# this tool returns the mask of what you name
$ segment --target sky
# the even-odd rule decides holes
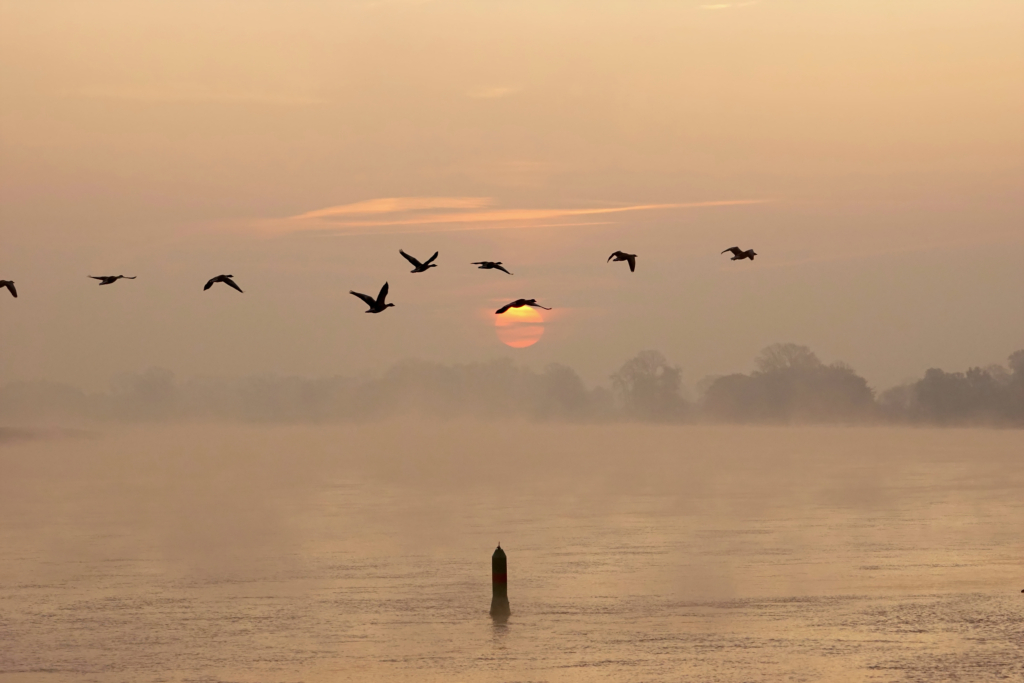
[[[0,297],[0,382],[43,379],[101,388],[115,375],[160,366],[185,376],[370,374],[408,357],[454,363],[508,357],[534,367],[563,362],[598,383],[639,350],[660,349],[693,384],[703,376],[751,370],[757,350],[776,341],[805,344],[826,361],[845,360],[880,390],[938,366],[950,371],[1002,361],[1024,342],[1024,5],[1016,0],[794,1],[717,2],[678,0],[320,2],[316,1],[39,2],[0,0],[0,278],[16,281],[20,298]],[[493,310],[521,296],[543,303],[543,335],[529,348],[507,347],[496,334]],[[348,290],[375,293],[388,280],[394,308],[373,316]],[[398,249],[424,259],[439,250],[438,267],[414,276]],[[757,250],[756,261],[731,262],[720,250],[736,245]],[[244,295],[221,285],[202,291],[208,277],[233,273]],[[636,271],[605,259],[616,249],[638,254]],[[122,274],[139,276],[102,289],[86,275]],[[501,260],[514,275],[478,270],[470,261]]]

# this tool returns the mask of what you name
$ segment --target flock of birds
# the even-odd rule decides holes
[[[395,304],[385,302],[389,291],[389,283],[385,282],[376,297],[355,291],[349,291],[368,305],[367,313],[380,313]],[[421,261],[400,249],[399,253],[414,267],[411,273],[421,273],[438,266],[434,261],[440,256],[438,251],[425,261]],[[525,299],[521,298],[504,305],[495,312],[498,316],[513,308],[520,308],[525,306],[549,310],[553,309],[541,305],[534,299]],[[627,262],[631,272],[635,272],[637,255],[615,250],[608,258],[606,262]],[[731,261],[747,259],[753,261],[757,253],[752,249],[742,250],[738,247],[732,247],[720,252],[723,254],[729,252],[733,254]],[[481,269],[495,269],[511,275],[513,274],[503,267],[503,262],[481,261],[471,263]],[[232,276],[220,276],[207,283],[206,288],[216,281],[225,281],[237,289],[237,285],[229,280],[219,280]]]
[[[353,291],[349,291],[368,305],[367,313],[379,313],[395,305],[386,301],[390,285],[386,281],[376,297]],[[424,263],[400,249],[399,252],[413,267],[412,273],[421,273],[438,266],[434,262],[440,254],[436,251]],[[537,303],[536,299],[518,299],[502,306],[495,312],[498,316],[511,309],[526,306],[549,310],[553,310]],[[215,283],[222,283],[242,293],[243,291],[234,280],[232,274],[221,274],[208,280],[202,289],[209,290]],[[631,272],[635,272],[637,255],[615,250],[608,258],[606,262],[627,262]],[[753,261],[757,253],[752,249],[742,250],[738,247],[732,247],[720,252],[724,254],[731,251],[733,261],[747,259]],[[500,261],[481,261],[471,263],[480,269],[491,270],[499,270],[507,274],[512,275]],[[98,281],[100,286],[113,284],[121,279],[136,279],[136,276],[113,275],[95,276],[87,276]],[[12,296],[17,298],[18,294],[14,281],[0,279],[0,288],[7,288]]]

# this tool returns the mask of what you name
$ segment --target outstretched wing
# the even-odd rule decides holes
[[[400,248],[400,254],[412,264],[416,268],[422,267],[422,264],[415,258],[411,256],[402,250]]]
[[[735,256],[740,256],[743,252],[736,246],[726,249],[721,252],[723,254],[727,252],[731,252]]]
[[[535,303],[531,303],[530,306],[540,308],[546,310],[552,310],[551,308],[545,307],[539,304]]]
[[[14,283],[10,281],[3,283],[13,296],[15,298],[19,297],[18,296]]]
[[[102,280],[100,281],[107,279],[106,276],[86,276],[93,279]]]
[[[492,268],[497,269],[501,271],[511,275],[511,273],[504,268],[500,263],[495,263],[497,264],[492,265]]]
[[[481,266],[489,264],[491,262],[487,262],[486,261],[482,262],[472,262],[471,265],[476,265]]]
[[[635,263],[636,257],[635,255],[631,255],[627,257],[628,264],[631,272],[635,272]]]
[[[354,291],[350,291],[350,295],[351,294],[359,298],[372,308],[376,306],[376,302],[373,298],[366,294],[360,293]]]
[[[608,258],[606,262],[610,261],[621,254],[621,252],[617,251],[611,254]]]
[[[206,283],[204,287],[204,291],[210,289],[214,283],[218,281],[218,277],[216,277],[211,279]]]
[[[496,314],[499,315],[504,313],[514,306],[513,305],[517,302],[513,302],[508,304],[507,304],[496,311]]]
[[[244,291],[230,278],[223,278],[223,282],[228,285],[235,289],[241,293]]]
[[[376,302],[377,306],[383,307],[387,296],[389,291],[389,285],[386,281],[379,292]]]
[[[436,252],[422,265],[428,265],[430,264],[438,257],[439,253],[438,251],[434,251]]]

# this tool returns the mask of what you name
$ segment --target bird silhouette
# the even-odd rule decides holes
[[[511,275],[512,274],[503,267],[501,262],[481,261],[483,262],[473,262],[472,265],[478,265],[479,269],[496,269]]]
[[[546,310],[553,310],[550,308],[544,307],[538,304],[535,299],[519,299],[507,304],[496,311],[496,314],[500,315],[512,308],[519,308],[525,306],[540,308]]]
[[[113,284],[120,279],[136,279],[136,276],[128,276],[119,275],[115,276],[88,276],[89,278],[100,280],[100,286]]]
[[[757,254],[752,248],[745,251],[740,249],[741,248],[735,246],[724,250],[720,253],[732,252],[733,256],[730,260],[737,260],[750,259],[752,262]]]
[[[364,301],[370,308],[365,313],[379,313],[384,311],[388,307],[396,305],[392,303],[384,304],[389,290],[389,285],[386,281],[380,290],[376,300],[369,295],[353,291],[349,293]]]
[[[227,274],[222,274],[210,279],[204,286],[204,291],[209,289],[216,283],[220,282],[228,285],[241,293],[244,291],[232,280],[233,275]]]
[[[631,272],[635,272],[635,264],[636,254],[629,254],[622,251],[616,251],[610,255],[606,263],[613,259],[617,262],[622,261],[627,261]]]
[[[436,267],[436,264],[431,263],[438,257],[439,252],[436,251],[427,261],[422,263],[418,260],[400,249],[400,254],[410,262],[415,268],[409,272],[416,273],[424,272],[431,267]]]
[[[13,281],[4,280],[0,280],[0,288],[6,287],[14,298],[17,298],[18,294]]]

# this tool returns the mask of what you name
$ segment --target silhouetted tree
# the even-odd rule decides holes
[[[559,364],[549,364],[537,379],[536,384],[537,389],[531,402],[534,408],[534,413],[539,417],[551,419],[564,418],[576,419],[585,417],[593,410],[590,393],[577,373],[570,367]]]
[[[1024,424],[1024,350],[1018,350],[1009,356],[1008,363],[1011,373],[1008,383],[1007,413],[1011,422],[1015,424]]]
[[[780,373],[788,371],[801,371],[805,372],[816,371],[823,365],[816,355],[808,347],[790,343],[776,343],[762,349],[755,359],[755,365],[760,373]]]
[[[927,422],[939,424],[968,424],[972,423],[1005,424],[1024,424],[1024,351],[1017,351],[1009,357],[1009,370],[1001,366],[973,367],[964,372],[948,372],[935,368],[928,369],[921,380],[889,390],[882,395],[880,402],[887,415],[893,419]]]
[[[847,365],[840,362],[826,366],[808,347],[789,343],[772,345],[762,350],[754,361],[758,370],[750,375],[736,374],[718,378],[706,389],[703,401],[704,410],[710,417],[730,421],[784,421],[839,422],[862,420],[871,416],[875,409],[874,395],[864,379],[860,377]]]
[[[634,418],[662,421],[674,421],[683,419],[687,411],[687,404],[681,395],[682,385],[680,368],[670,365],[665,357],[658,351],[643,351],[628,361],[611,377],[613,389],[621,401],[627,416]]]

